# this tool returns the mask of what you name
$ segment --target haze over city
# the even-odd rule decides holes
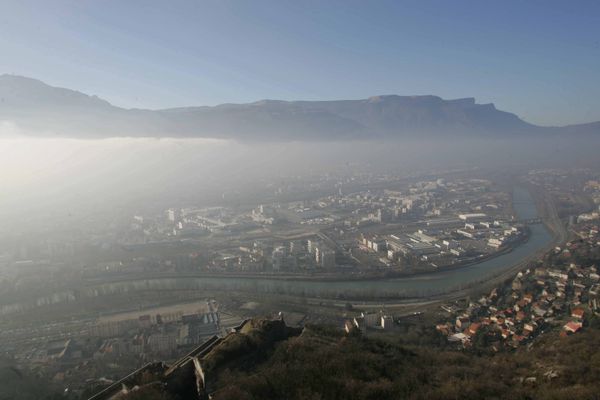
[[[174,400],[179,399],[591,399],[597,397],[600,372],[596,348],[600,335],[600,130],[600,4],[593,1],[508,1],[500,3],[460,1],[146,1],[2,0],[0,8],[0,399]]]

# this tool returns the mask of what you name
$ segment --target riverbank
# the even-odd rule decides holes
[[[546,254],[569,239],[569,234],[558,214],[555,206],[550,196],[546,193],[535,186],[528,184],[527,189],[534,200],[537,212],[548,232],[552,232],[552,240],[547,245],[525,259],[492,278],[484,280],[478,283],[476,281],[472,286],[459,291],[436,296],[432,296],[425,298],[415,298],[391,303],[385,302],[385,307],[390,308],[400,307],[421,310],[425,308],[436,307],[442,303],[456,300],[469,295],[480,295],[488,292],[493,288],[511,279],[520,271],[527,267],[530,263],[540,259]],[[368,309],[372,307],[381,307],[382,302],[377,300],[355,304],[355,307],[360,308]]]
[[[347,301],[355,300],[392,301],[396,300],[403,302],[409,299],[419,299],[424,300],[464,294],[496,282],[556,245],[557,237],[551,235],[545,225],[531,225],[531,235],[527,241],[509,252],[485,261],[455,269],[403,277],[383,277],[376,279],[364,277],[350,280],[325,279],[321,276],[308,279],[303,275],[293,279],[282,279],[266,276],[249,277],[245,276],[158,276],[132,277],[131,281],[121,278],[118,282],[92,281],[83,286],[33,298],[29,302],[19,304],[26,308],[66,302],[84,302],[90,299],[136,292],[184,290],[201,291],[212,290],[270,294],[284,294],[305,299],[309,298],[336,299]],[[529,218],[538,215],[533,198],[527,190],[521,189],[515,191],[515,207],[519,209],[521,218]]]
[[[241,272],[231,273],[224,272],[172,273],[157,273],[141,276],[137,274],[121,274],[99,279],[89,279],[85,282],[91,285],[148,279],[195,278],[206,278],[255,279],[269,279],[285,281],[319,281],[323,282],[332,281],[348,282],[357,281],[370,281],[406,278],[416,276],[434,275],[443,272],[452,271],[476,265],[514,251],[517,247],[524,244],[528,241],[530,234],[529,229],[523,237],[498,251],[481,257],[475,260],[443,266],[432,270],[401,271],[397,270],[388,271],[384,270],[364,272],[338,272],[296,273],[251,272],[245,273]]]

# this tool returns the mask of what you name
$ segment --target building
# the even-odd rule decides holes
[[[285,268],[285,263],[287,254],[286,253],[286,248],[282,246],[281,246],[279,247],[278,247],[273,250],[271,259],[274,272],[275,271],[279,271]]]
[[[479,221],[483,220],[487,218],[487,214],[483,213],[468,213],[464,214],[459,214],[459,219],[463,220],[464,221]]]
[[[180,214],[178,210],[173,208],[171,208],[166,211],[167,217],[167,218],[171,223],[175,223],[179,221],[179,216]]]
[[[571,311],[571,316],[579,320],[583,320],[585,312],[584,311],[582,308],[576,308]]]
[[[173,332],[160,332],[151,334],[148,338],[147,344],[150,351],[156,353],[169,353],[177,348],[177,341],[179,337],[179,332],[171,331]]]
[[[386,241],[382,238],[372,239],[370,248],[374,251],[377,252],[382,252],[386,250],[387,246]]]
[[[563,329],[568,333],[575,333],[579,331],[582,327],[582,323],[580,322],[575,322],[571,321],[569,322],[563,326]]]
[[[330,249],[324,249],[321,253],[321,266],[324,268],[334,268],[335,266],[335,251],[334,251]]]

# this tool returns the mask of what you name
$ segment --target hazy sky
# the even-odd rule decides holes
[[[296,0],[250,1],[52,0],[0,0],[0,73],[13,73],[37,78],[56,86],[68,87],[99,96],[121,106],[154,108],[252,101],[265,98],[288,99],[323,99],[362,98],[379,94],[436,94],[446,98],[474,96],[481,102],[493,102],[501,109],[514,112],[531,122],[542,124],[562,124],[600,120],[600,1],[504,1],[421,1],[300,1]]]

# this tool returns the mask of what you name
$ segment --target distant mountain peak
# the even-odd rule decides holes
[[[0,120],[10,120],[32,135],[40,135],[44,132],[70,137],[147,136],[156,137],[203,137],[245,140],[322,140],[423,138],[427,136],[470,135],[487,137],[547,133],[600,134],[600,122],[559,128],[544,128],[527,123],[514,114],[498,110],[492,103],[478,105],[473,97],[446,100],[436,95],[416,95],[402,96],[394,94],[379,95],[360,100],[304,101],[287,101],[268,99],[246,104],[224,104],[212,107],[186,107],[164,110],[123,109],[113,106],[105,100],[76,91],[50,86],[39,80],[5,73],[0,78]]]
[[[48,87],[52,87],[39,80],[19,75],[9,74],[2,74],[0,77],[0,82],[5,83],[24,84],[41,86]]]
[[[0,75],[0,96],[3,100],[3,105],[17,107],[25,111],[27,107],[40,107],[47,108],[63,106],[83,107],[98,106],[107,107],[112,106],[108,102],[94,95],[91,96],[80,92],[68,89],[51,86],[39,80],[23,76],[6,74]]]

